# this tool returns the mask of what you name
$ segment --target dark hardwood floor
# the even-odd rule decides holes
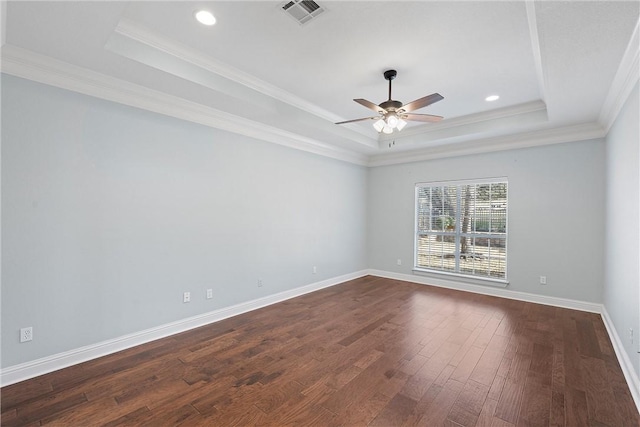
[[[600,315],[378,278],[369,276],[56,372],[1,389],[2,426],[60,425],[67,426],[173,426],[177,425],[238,426],[265,425],[324,426],[639,426],[640,420]]]

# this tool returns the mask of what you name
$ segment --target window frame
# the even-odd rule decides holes
[[[508,266],[509,194],[509,185],[507,176],[487,178],[441,181],[421,182],[415,184],[414,193],[414,244],[413,251],[414,257],[413,272],[420,275],[451,276],[473,282],[504,286],[508,286]],[[482,238],[491,238],[504,239],[505,250],[504,277],[496,277],[472,274],[460,271],[460,255],[461,237],[478,237],[478,231],[462,233],[461,227],[462,207],[461,200],[463,196],[461,189],[466,185],[482,185],[485,184],[506,184],[505,231],[502,233],[482,232]],[[419,230],[419,190],[426,187],[456,187],[456,198],[455,221],[456,226],[454,233],[443,231],[431,231],[427,234],[439,236],[454,236],[455,249],[454,254],[455,266],[454,271],[440,270],[433,268],[429,268],[418,265],[419,251],[418,245],[421,234]]]

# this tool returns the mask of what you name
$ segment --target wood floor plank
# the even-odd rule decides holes
[[[564,392],[552,390],[551,401],[551,407],[549,417],[549,426],[558,427],[565,425],[565,401]]]
[[[416,425],[419,426],[433,426],[443,424],[447,418],[451,409],[458,397],[464,386],[464,384],[454,380],[449,380],[438,394],[422,417],[418,421]]]
[[[476,427],[491,427],[494,417],[495,410],[498,404],[497,400],[493,399],[487,398],[479,415],[476,423]]]
[[[589,425],[589,418],[586,395],[584,391],[576,389],[572,387],[567,387],[565,394],[565,415],[566,419],[565,422],[567,426],[584,426]]]
[[[503,386],[495,413],[495,416],[507,422],[515,424],[517,423],[523,396],[525,384],[531,362],[531,357],[525,353],[516,353],[511,365],[508,375]]]
[[[554,348],[550,345],[542,345],[534,342],[533,346],[533,350],[530,367],[530,371],[539,374],[548,380],[548,385],[550,385],[552,376],[553,354]]]
[[[456,405],[463,407],[468,411],[476,415],[479,415],[484,405],[489,389],[489,387],[483,384],[471,380],[466,383],[457,400],[456,401]]]
[[[140,422],[130,423],[139,425],[142,427],[170,427],[182,425],[191,425],[205,421],[199,413],[192,405],[185,405],[167,412],[162,415],[159,413],[152,414],[151,418]]]
[[[367,426],[384,408],[389,402],[390,398],[381,393],[375,392],[370,398],[363,401],[356,405],[350,405],[338,414],[339,425],[344,426]]]
[[[582,364],[584,370],[584,374],[588,412],[590,418],[603,424],[612,426],[623,425],[622,420],[618,419],[618,413],[612,387],[609,381],[605,364],[603,360],[591,357],[582,357]]]
[[[438,376],[433,382],[433,385],[438,386],[443,386],[448,382],[451,377],[451,375],[454,371],[455,369],[452,365],[448,364],[450,365],[445,366],[441,372]],[[458,381],[461,382],[463,381]]]
[[[403,372],[409,375],[413,375],[423,367],[428,360],[428,358],[417,353],[414,357],[409,360],[405,359],[399,369]]]
[[[151,412],[145,405],[145,407],[141,407],[112,421],[105,423],[103,427],[113,427],[127,425],[139,425],[153,415]]]
[[[640,417],[599,315],[368,276],[55,372],[0,389],[3,427],[42,425],[92,427],[106,425],[150,426],[287,426],[466,426],[640,426]]]
[[[506,380],[506,376],[502,376],[496,375],[492,384],[489,390],[487,398],[492,399],[498,401],[502,393]]]
[[[435,381],[446,367],[451,359],[460,348],[458,344],[444,342],[438,349],[430,359],[423,365],[421,369],[408,380],[401,392],[402,394],[415,400],[420,400],[422,396],[426,391]]]
[[[476,423],[483,408],[489,389],[486,385],[469,380],[464,386],[457,398],[448,416],[448,419],[463,426],[474,426]]]
[[[368,324],[364,327],[337,343],[341,345],[347,346],[366,335],[377,328],[390,320],[393,316],[392,314],[388,314]]]
[[[360,373],[360,374],[334,394],[321,405],[333,413],[339,412],[356,401],[361,401],[374,394],[376,390],[383,382],[385,378],[384,374],[388,371],[389,367],[399,365],[404,354],[401,346],[390,348],[383,356]]]
[[[467,354],[473,345],[476,339],[480,334],[482,330],[481,328],[476,328],[462,345],[458,353],[454,356],[450,362],[450,364],[454,366],[458,366],[462,360]]]
[[[61,393],[52,396],[48,399],[40,401],[33,401],[27,405],[18,407],[16,411],[16,416],[13,422],[16,425],[25,425],[45,418],[50,414],[57,414],[71,411],[75,407],[87,402],[86,396],[82,393],[75,393],[71,394]],[[3,424],[7,423],[3,419]]]
[[[482,348],[486,348],[486,347],[492,339],[495,333],[501,322],[501,320],[496,318],[491,318],[485,326],[481,328],[481,332],[478,336],[474,342],[474,345]]]
[[[595,358],[601,358],[602,354],[599,346],[599,342],[594,329],[593,322],[589,319],[576,319],[576,324],[577,336],[581,355],[588,356]]]
[[[375,349],[371,349],[371,350],[366,352],[366,354],[361,357],[353,363],[353,366],[357,367],[361,369],[365,369],[381,357],[384,353]],[[416,361],[419,362],[419,360]]]
[[[0,401],[1,412],[5,412],[6,408],[14,408],[20,405],[24,405],[33,399],[37,400],[41,396],[53,391],[53,389],[50,378],[51,378],[51,374],[34,378],[34,379],[16,384],[10,385],[2,388],[2,395]]]
[[[470,380],[489,386],[491,385],[499,367],[503,356],[502,352],[487,348],[483,353],[469,377]]]
[[[145,411],[149,411],[149,409],[136,403],[120,405],[111,397],[107,397],[101,399],[85,403],[75,411],[62,411],[52,412],[40,420],[43,425],[63,425],[67,426],[82,425],[98,425],[120,417],[124,418],[128,414],[144,408]]]
[[[459,363],[456,368],[454,372],[452,373],[451,378],[460,382],[466,382],[475,368],[477,364],[484,352],[483,348],[472,346],[467,353]]]
[[[388,427],[389,426],[400,426],[409,417],[418,402],[401,394],[396,394],[369,425],[370,426]]]
[[[550,381],[543,375],[530,370],[529,375],[525,384],[522,397],[522,402],[520,406],[519,416],[516,425],[525,427],[541,426],[545,426],[549,425],[549,419],[551,403],[551,394]]]

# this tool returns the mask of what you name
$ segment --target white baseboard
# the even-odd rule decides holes
[[[619,335],[605,307],[603,305],[602,315],[603,321],[609,335],[616,355],[637,408],[640,412],[640,380],[626,351],[625,350]]]
[[[613,345],[614,349],[636,405],[640,409],[640,380],[623,346],[619,336],[605,308],[600,304],[533,294],[458,282],[449,280],[369,269],[332,278],[294,289],[235,305],[131,334],[28,362],[6,368],[0,371],[0,385],[5,386],[94,359],[159,339],[225,319],[341,283],[368,275],[488,295],[596,313],[600,313]]]
[[[509,290],[491,286],[484,286],[465,283],[453,280],[384,271],[381,270],[369,269],[368,274],[375,276],[427,285],[452,289],[481,294],[541,304],[596,313],[601,313],[602,309],[602,304],[569,299],[548,296]]]
[[[533,294],[508,290],[501,288],[488,287],[435,278],[418,276],[371,269],[368,269],[369,275],[433,286],[441,287],[470,292],[548,305],[596,313],[600,314],[608,333],[616,355],[637,408],[640,412],[640,380],[625,350],[619,335],[605,307],[601,304]]]
[[[299,296],[364,276],[369,273],[365,270],[328,279],[297,288],[242,303],[203,314],[116,338],[46,357],[2,369],[0,373],[0,385],[5,386],[107,355],[152,341],[196,328]]]

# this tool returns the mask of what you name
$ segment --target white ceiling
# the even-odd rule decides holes
[[[303,26],[281,9],[283,2],[262,1],[192,2],[179,1],[131,2],[9,1],[4,9],[2,71],[170,115],[347,160],[372,164],[415,155],[444,155],[472,147],[517,146],[523,135],[564,135],[546,140],[558,143],[581,135],[593,136],[603,132],[603,106],[611,105],[612,91],[630,52],[637,59],[639,1],[534,1],[466,2],[446,1],[317,1],[326,11]],[[381,73],[391,67],[399,72],[393,83],[393,98],[405,103],[438,91],[445,99],[415,112],[445,116],[445,120],[436,124],[413,123],[390,137],[379,136],[368,121],[340,126],[333,122],[376,115],[351,99],[364,98],[379,103],[387,99],[387,84]],[[211,28],[194,21],[194,11],[204,8],[213,12],[219,21]],[[483,99],[490,94],[499,94],[501,99],[490,104]]]

